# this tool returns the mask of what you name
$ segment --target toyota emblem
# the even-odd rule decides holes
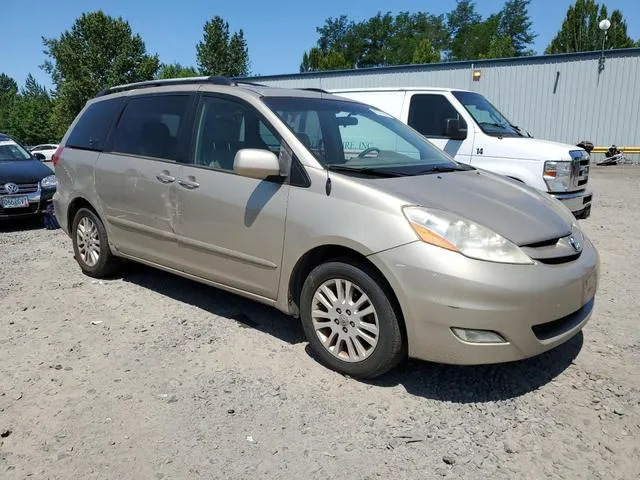
[[[19,191],[19,186],[14,183],[6,183],[4,186],[6,193],[11,194],[17,194]]]
[[[572,235],[569,239],[569,242],[576,252],[579,252],[581,249],[581,245]]]

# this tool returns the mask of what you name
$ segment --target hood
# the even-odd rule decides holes
[[[48,176],[53,174],[53,171],[39,160],[0,160],[0,185],[10,182],[18,184],[36,183]]]
[[[393,194],[411,204],[443,210],[455,213],[490,229],[521,246],[568,235],[571,230],[573,217],[569,211],[555,199],[511,179],[487,172],[475,170],[472,171],[377,179],[363,179],[366,183]]]
[[[498,158],[506,158],[528,160],[572,160],[568,152],[572,150],[582,150],[580,147],[551,141],[534,138],[518,137],[486,137],[483,141],[484,150],[483,155]]]

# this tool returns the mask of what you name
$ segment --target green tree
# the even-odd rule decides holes
[[[512,52],[509,56],[518,56],[531,55],[534,53],[530,48],[536,36],[532,30],[532,22],[528,13],[528,6],[531,0],[507,0],[504,6],[500,13],[500,19],[498,27],[498,34],[502,39],[493,41],[494,47],[496,52],[501,52],[506,54]],[[508,42],[511,48],[506,47]]]
[[[423,38],[418,44],[415,49],[413,54],[412,61],[413,64],[419,64],[434,63],[440,61],[440,52],[434,49],[432,44],[429,39]]]
[[[482,18],[475,10],[475,4],[470,0],[458,0],[455,9],[447,14],[447,25],[451,39],[448,58],[452,60],[464,60],[478,58],[478,40],[483,38],[478,34],[485,31],[482,25]]]
[[[426,57],[432,62],[440,59],[440,51],[448,46],[448,35],[443,16],[436,16],[421,12],[416,13],[402,12],[395,16],[388,12],[384,14],[380,12],[373,17],[356,23],[344,16],[326,19],[324,25],[317,28],[319,38],[316,45],[304,53],[300,67],[301,72],[321,70],[368,67],[390,65],[409,64],[414,62],[414,54],[424,39],[431,45],[432,53]],[[421,52],[416,58],[425,58],[426,52],[423,44]]]
[[[193,67],[189,67],[183,66],[178,62],[171,64],[163,64],[161,65],[157,74],[157,79],[185,78],[190,77],[195,77],[199,75],[199,72]]]
[[[0,133],[9,133],[10,125],[10,114],[13,108],[14,102],[18,92],[18,86],[14,79],[3,73],[0,76]]]
[[[604,34],[597,26],[602,19],[608,18],[606,5],[600,5],[593,0],[578,0],[569,7],[561,28],[544,52],[548,54],[601,50]],[[606,48],[626,48],[634,46],[634,42],[627,34],[627,26],[620,10],[614,10],[610,16],[611,26],[607,34]]]
[[[121,18],[114,18],[100,11],[81,14],[76,20],[70,30],[64,32],[57,38],[43,38],[45,53],[48,57],[42,68],[49,73],[56,88],[56,100],[53,118],[58,136],[62,135],[70,123],[88,100],[103,88],[120,84],[153,79],[159,67],[158,55],[148,55],[144,43],[139,34],[133,34],[129,23]]]
[[[249,73],[248,47],[242,30],[231,35],[229,29],[229,24],[220,17],[216,16],[204,24],[203,39],[196,45],[198,66],[202,75],[244,76]]]
[[[229,60],[228,75],[236,77],[241,76],[247,76],[249,73],[249,60],[247,43],[242,28],[238,32],[233,34],[229,43]]]
[[[27,144],[43,143],[52,141],[56,138],[51,125],[50,118],[52,110],[52,101],[48,92],[43,86],[39,85],[30,73],[26,80],[24,87],[16,97],[11,110],[9,118],[9,133]]]

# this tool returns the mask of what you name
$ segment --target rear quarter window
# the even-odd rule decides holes
[[[121,97],[113,99],[96,102],[87,107],[70,133],[65,146],[73,148],[97,151],[102,151],[103,149],[106,136],[112,124],[119,112],[122,101]]]

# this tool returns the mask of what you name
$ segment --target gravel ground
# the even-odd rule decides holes
[[[156,270],[132,264],[121,277],[103,282],[83,276],[72,257],[71,242],[61,231],[46,231],[29,224],[0,225],[0,478],[128,478],[132,479],[191,478],[457,478],[500,479],[524,478],[637,479],[640,475],[640,339],[638,324],[640,255],[629,250],[640,238],[640,167],[593,168],[592,181],[596,199],[591,219],[581,222],[602,256],[602,276],[594,315],[582,334],[555,350],[528,361],[496,366],[458,367],[411,361],[380,379],[366,383],[344,377],[320,366],[310,354],[298,323],[274,310]]]

